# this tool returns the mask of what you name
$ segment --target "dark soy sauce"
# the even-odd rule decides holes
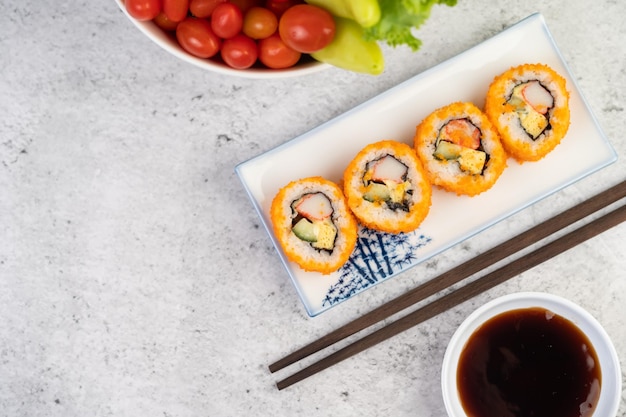
[[[598,358],[588,338],[570,321],[542,308],[527,308],[503,313],[489,320],[472,335],[461,354],[457,374],[457,383],[462,405],[468,416],[476,417],[590,417],[600,396],[601,372]]]

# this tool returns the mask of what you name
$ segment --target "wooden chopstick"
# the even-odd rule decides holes
[[[299,349],[268,366],[271,373],[284,368],[340,341],[423,300],[504,259],[566,227],[619,200],[626,197],[626,180],[596,195],[510,239],[427,282],[390,301],[337,329],[323,337]]]
[[[281,390],[344,360],[447,310],[502,283],[519,274],[613,227],[626,220],[626,204],[585,225],[478,279],[455,291],[450,293],[423,307],[410,313],[390,324],[329,355],[285,379],[277,382],[277,388]]]

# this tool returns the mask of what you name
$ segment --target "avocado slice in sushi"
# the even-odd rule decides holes
[[[337,231],[333,224],[328,220],[312,222],[305,218],[301,218],[292,228],[292,232],[301,240],[311,243],[313,247],[320,249],[333,250],[335,239]]]
[[[307,242],[313,242],[317,241],[317,237],[315,231],[315,227],[313,223],[305,218],[301,218],[292,228],[293,233],[300,239]]]
[[[368,185],[366,190],[363,196],[364,199],[371,202],[382,201],[387,201],[391,198],[391,194],[390,190],[385,184],[373,182],[370,182]]]
[[[433,155],[437,158],[441,160],[454,160],[458,159],[461,155],[462,150],[462,146],[444,140],[440,140],[437,144],[435,151]]]

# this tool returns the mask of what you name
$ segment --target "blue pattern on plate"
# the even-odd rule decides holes
[[[416,260],[415,252],[429,243],[433,239],[416,231],[409,233],[392,234],[380,232],[361,227],[355,249],[348,261],[339,271],[340,276],[337,282],[330,287],[322,304],[331,306],[348,298],[364,289],[396,274],[406,267],[410,267]]]

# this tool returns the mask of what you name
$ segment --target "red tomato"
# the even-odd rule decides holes
[[[233,37],[241,31],[243,24],[243,13],[237,6],[231,3],[221,3],[215,8],[211,16],[211,26],[215,34],[224,39],[227,39]]]
[[[202,58],[208,58],[214,56],[220,50],[221,40],[213,31],[210,24],[207,20],[189,17],[178,24],[176,31],[176,38],[183,49],[195,56]]]
[[[176,30],[176,28],[179,22],[175,22],[170,20],[162,10],[153,20],[157,26],[159,26],[162,30],[171,32],[172,31]]]
[[[192,15],[196,17],[203,18],[208,18],[212,13],[216,6],[222,3],[228,2],[228,0],[190,0],[189,9]]]
[[[251,67],[256,62],[258,55],[257,45],[255,41],[246,35],[238,34],[231,38],[224,40],[221,49],[221,58],[231,67],[237,69],[245,69]]]
[[[267,38],[259,40],[259,60],[266,66],[273,69],[278,69],[291,67],[297,63],[301,57],[301,53],[294,50],[287,46],[278,33],[276,33]]]
[[[254,39],[261,39],[266,38],[276,32],[278,25],[278,20],[275,14],[266,8],[260,7],[253,7],[247,11],[244,17],[242,30],[244,34]]]
[[[229,2],[235,5],[244,13],[248,11],[251,7],[258,6],[262,6],[263,4],[263,0],[230,0]]]
[[[163,11],[170,20],[175,22],[179,22],[183,20],[187,15],[189,8],[189,0],[162,0],[162,5]]]
[[[328,11],[316,6],[305,4],[300,4],[292,7],[285,11],[281,17],[279,23],[279,32],[281,37],[286,44],[292,48],[302,53],[312,53],[322,49],[330,43],[334,37],[335,33],[335,23],[333,17]]]
[[[154,19],[161,11],[161,0],[126,0],[125,5],[126,9],[130,16],[139,21],[146,21]]]
[[[272,11],[278,18],[288,9],[297,4],[302,4],[304,0],[266,0],[265,7]]]

